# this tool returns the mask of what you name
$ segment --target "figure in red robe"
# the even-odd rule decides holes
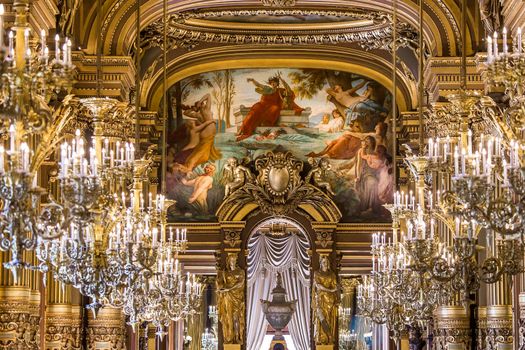
[[[252,135],[257,127],[262,126],[276,126],[282,110],[293,110],[296,115],[300,115],[304,109],[298,106],[294,101],[295,95],[289,85],[285,82],[280,73],[278,75],[269,79],[267,85],[262,84],[251,78],[246,79],[248,82],[252,82],[256,87],[255,91],[261,95],[260,101],[253,105],[243,121],[237,136],[237,141],[242,140]],[[281,82],[284,87],[279,87]]]

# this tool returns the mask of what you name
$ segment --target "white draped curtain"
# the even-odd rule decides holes
[[[258,232],[254,232],[248,243],[249,250],[247,275],[248,279],[247,301],[247,349],[254,350],[259,350],[263,341],[268,326],[262,311],[260,300],[270,300],[270,294],[276,283],[276,272],[281,273],[284,288],[286,289],[288,301],[297,300],[295,312],[288,326],[289,331],[297,350],[310,350],[310,278],[309,265],[310,259],[308,255],[309,244],[308,240],[303,233],[293,233],[287,236],[273,236]]]

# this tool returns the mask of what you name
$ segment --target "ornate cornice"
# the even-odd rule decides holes
[[[346,10],[282,9],[206,10],[200,10],[186,11],[171,15],[168,20],[168,45],[172,48],[185,48],[190,49],[201,43],[283,45],[299,45],[356,43],[366,49],[390,49],[392,34],[391,19],[389,14],[380,11]],[[306,16],[347,17],[352,19],[348,25],[331,26],[311,24],[303,28],[274,22],[272,26],[255,25],[241,26],[221,21],[214,21],[208,19],[226,17],[230,18],[261,15],[284,16]],[[163,34],[164,22],[160,18],[146,27],[141,33],[144,49],[163,46]],[[417,31],[410,24],[398,21],[399,48],[408,46],[413,48],[417,47]]]

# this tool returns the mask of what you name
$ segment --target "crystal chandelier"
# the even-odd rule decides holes
[[[160,242],[155,240],[158,236],[155,229],[153,229],[152,247],[157,253],[156,263],[148,267],[144,267],[137,273],[132,282],[125,289],[123,293],[123,312],[129,316],[128,324],[134,327],[143,322],[151,322],[157,329],[156,334],[161,338],[165,335],[170,323],[197,313],[200,306],[202,288],[195,276],[188,273],[184,274],[176,256],[182,252],[181,248],[185,245],[185,237],[174,238],[171,229],[168,241],[161,236]]]
[[[69,92],[72,87],[75,69],[71,60],[71,42],[67,39],[60,50],[60,37],[55,38],[55,57],[50,57],[45,31],[41,32],[41,46],[37,52],[28,45],[31,33],[25,20],[27,13],[18,14],[14,29],[8,33],[8,45],[3,42],[4,34],[3,21],[4,7],[0,3],[0,113],[2,120],[0,127],[5,140],[0,146],[0,199],[4,202],[0,217],[0,249],[11,252],[11,260],[4,263],[5,268],[11,269],[15,276],[18,268],[32,266],[22,260],[23,251],[36,249],[38,239],[46,240],[56,238],[41,228],[39,206],[40,198],[44,191],[38,187],[36,175],[45,159],[52,153],[60,139],[62,132],[74,115],[73,108],[69,108],[77,101],[67,96],[59,108],[52,109],[48,104],[52,98],[60,93]]]
[[[218,318],[217,309],[215,305],[210,305],[208,308],[208,316],[211,322],[211,329],[207,328],[203,334],[202,332],[201,341],[201,348],[204,350],[214,350],[218,349]]]
[[[357,348],[357,335],[353,330],[351,331],[347,329],[342,331],[339,334],[339,349],[342,350],[356,350]]]
[[[132,145],[106,142],[99,157],[94,146],[86,152],[85,142],[78,129],[74,138],[70,143],[63,143],[60,147],[58,182],[58,198],[53,199],[43,207],[42,222],[44,228],[58,239],[41,241],[37,250],[37,256],[41,261],[44,269],[50,268],[55,278],[64,283],[73,285],[84,295],[88,296],[93,300],[89,308],[98,309],[106,299],[118,298],[118,290],[126,281],[126,268],[112,255],[108,245],[109,234],[121,217],[122,204],[116,194],[119,190],[123,194],[121,199],[125,200],[124,192],[131,179],[134,160],[134,150]]]

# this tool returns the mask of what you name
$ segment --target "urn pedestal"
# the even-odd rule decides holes
[[[333,350],[335,349],[334,345],[329,344],[327,345],[316,345],[316,350]]]
[[[272,341],[284,341],[284,337],[282,331],[287,325],[291,319],[295,309],[296,300],[288,302],[286,300],[286,291],[282,286],[282,279],[279,273],[277,275],[277,282],[275,288],[271,291],[272,301],[267,301],[261,300],[263,311],[268,322],[275,330],[275,334]]]

